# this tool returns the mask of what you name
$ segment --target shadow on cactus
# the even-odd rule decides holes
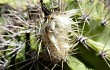
[[[37,1],[35,3],[32,1],[27,1],[29,0],[22,2],[26,5],[25,6],[21,3],[22,4],[16,4],[16,7],[13,7],[8,4],[3,4],[2,7],[1,12],[1,16],[4,20],[3,24],[0,26],[1,30],[0,39],[0,70],[109,70],[110,68],[110,56],[109,45],[110,43],[109,38],[110,34],[109,27],[109,20],[110,16],[109,15],[109,11],[108,4],[103,4],[105,3],[101,0],[83,0],[85,1],[79,0],[69,0],[71,1],[65,0],[58,0],[60,1],[55,0],[51,0],[45,3],[44,4],[43,0]]]

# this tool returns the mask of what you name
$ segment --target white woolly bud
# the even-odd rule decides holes
[[[43,37],[44,35],[46,36],[42,38],[46,38],[42,40],[44,41],[45,42],[45,46],[48,46],[49,47],[49,51],[51,58],[53,61],[56,60],[66,60],[67,58],[68,53],[71,49],[72,45],[71,45],[69,40],[68,33],[72,31],[71,24],[74,24],[74,22],[70,17],[74,15],[76,12],[77,11],[72,10],[70,11],[63,12],[61,13],[57,12],[53,13],[50,15],[49,16],[50,19],[47,20],[49,21],[45,24],[47,24],[44,30],[46,31],[43,33]]]

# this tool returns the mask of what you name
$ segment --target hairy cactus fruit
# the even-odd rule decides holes
[[[69,53],[72,47],[75,47],[71,45],[70,40],[68,34],[68,33],[72,31],[71,25],[73,24],[74,26],[75,24],[70,17],[72,17],[69,15],[74,15],[72,14],[76,13],[76,10],[69,10],[71,11],[61,12],[63,13],[57,12],[55,12],[48,16],[49,17],[47,21],[43,26],[46,24],[47,24],[42,33],[43,37],[42,38],[43,43],[48,50],[49,56],[50,54],[50,59],[54,60],[52,61],[58,60],[62,60],[66,61],[68,53]],[[67,13],[70,12],[69,14]]]

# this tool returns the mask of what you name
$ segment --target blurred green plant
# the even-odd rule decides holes
[[[5,1],[0,1],[1,5],[0,7],[1,15],[0,19],[1,18],[0,22],[2,25],[0,26],[1,30],[0,39],[0,69],[3,70],[33,70],[80,70],[109,70],[110,68],[110,38],[109,40],[110,34],[110,27],[109,22],[110,24],[109,0],[57,0],[44,0],[44,4],[40,3],[40,1],[36,0],[31,1],[27,0],[18,0],[20,1],[12,0],[3,0]],[[65,50],[64,47],[62,52],[61,46],[65,46],[66,44],[66,49],[70,48],[68,49],[70,50]],[[57,44],[59,45],[59,43],[62,43],[57,48]],[[54,60],[51,61],[51,59],[54,59],[56,60]],[[59,47],[61,52],[59,52]],[[54,46],[52,45],[50,44],[54,44]],[[69,43],[69,47],[67,47],[68,45]],[[68,27],[71,26],[70,28]],[[64,52],[66,51],[67,53]]]

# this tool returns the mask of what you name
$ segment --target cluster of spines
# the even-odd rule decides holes
[[[79,34],[76,34],[77,42],[79,42],[83,44],[86,48],[86,49],[90,50],[91,47],[94,51],[95,50],[96,53],[98,53],[98,56],[97,57],[101,56],[102,59],[103,57],[103,59],[108,66],[109,67],[110,67],[109,62],[110,58],[109,60],[109,48],[106,46],[108,41],[109,41],[107,38],[107,40],[103,45],[99,43],[102,41],[98,41],[98,38],[101,38],[105,35],[105,40],[107,36],[109,39],[108,35],[109,37],[109,8],[108,8],[109,6],[105,4],[104,3],[104,2],[100,0],[101,1],[92,1],[94,2],[89,1],[85,1],[85,3],[82,1],[78,1],[79,7],[80,7],[81,15],[83,16],[79,17],[81,19],[76,21],[80,21],[78,24],[79,28],[80,27],[78,32],[77,33]],[[100,29],[99,32],[92,32],[96,30],[93,30],[99,28],[97,27],[103,28],[102,31]],[[107,30],[108,34],[107,32],[107,35],[104,34],[103,30]],[[92,22],[90,21],[99,21],[97,22]],[[97,11],[97,8],[100,8],[98,9],[99,11]],[[89,26],[89,30],[85,30],[88,29]],[[101,9],[100,11],[99,9],[101,8]],[[93,18],[97,17],[96,18],[96,19]],[[87,7],[89,6],[90,8]],[[81,31],[80,29],[81,27]],[[98,31],[97,29],[96,31]],[[99,48],[98,46],[99,44]]]

